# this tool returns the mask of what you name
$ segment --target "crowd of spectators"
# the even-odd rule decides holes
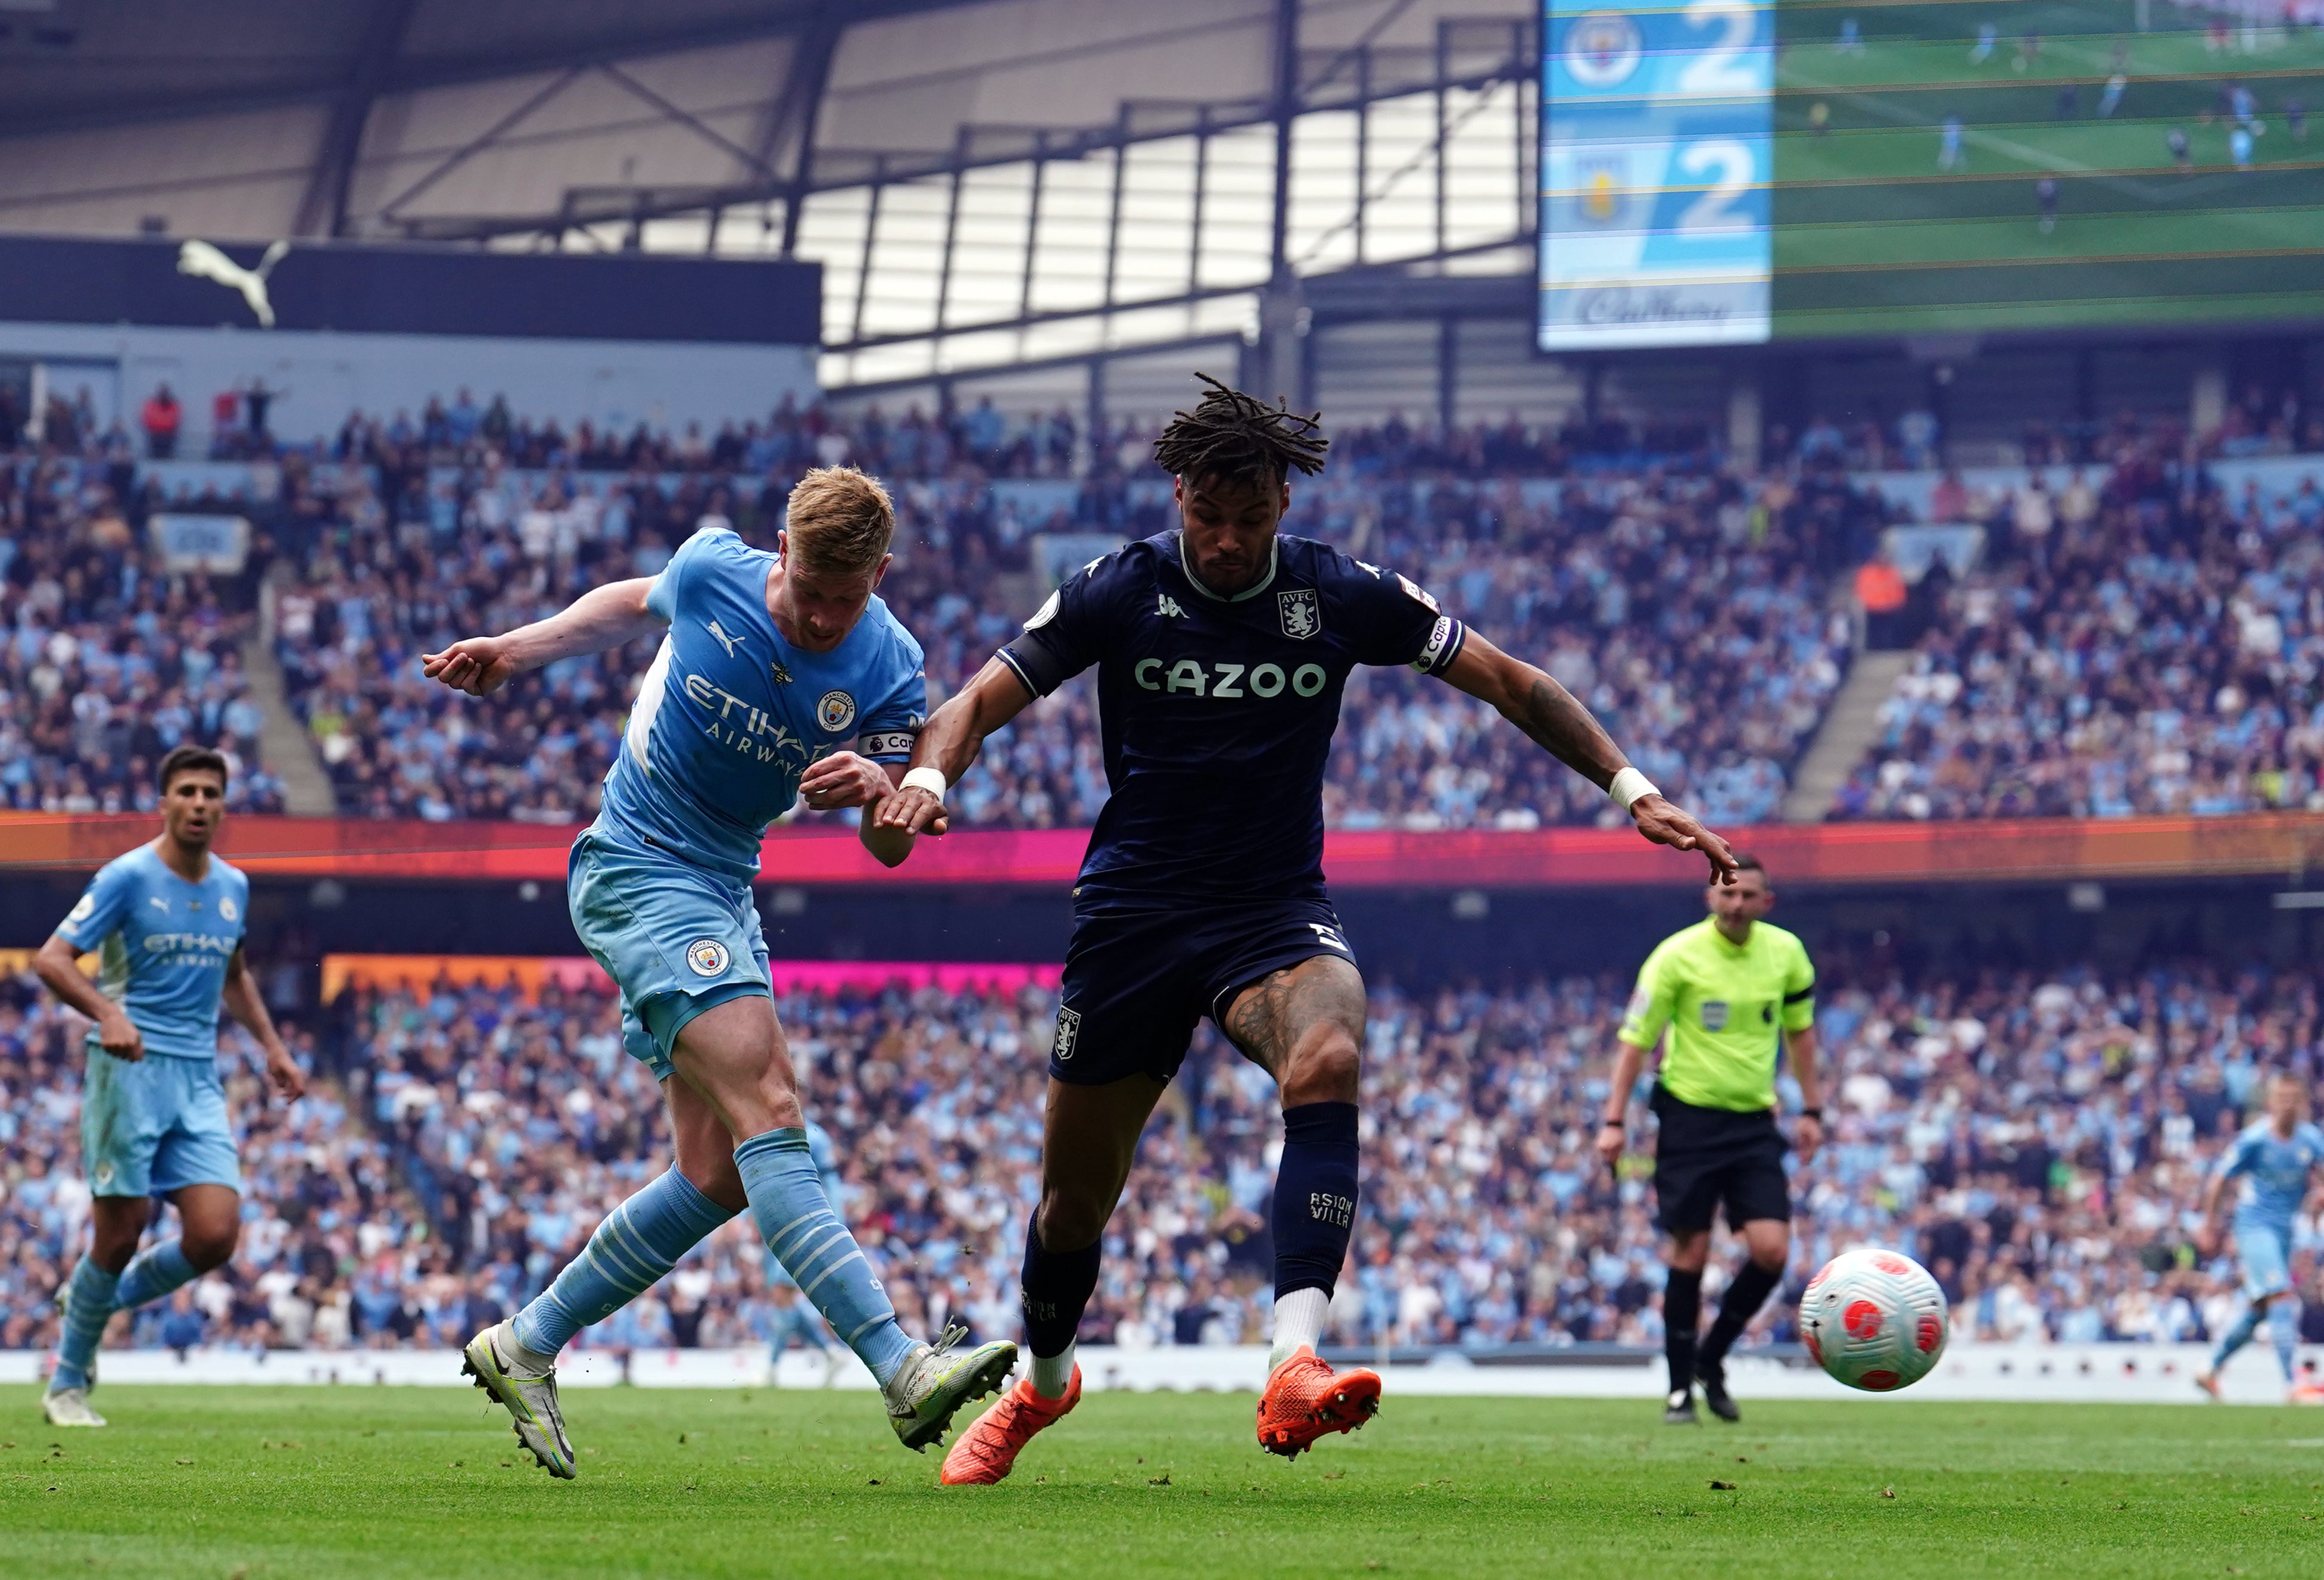
[[[243,669],[242,644],[254,628],[249,603],[197,574],[171,574],[133,523],[124,501],[134,493],[134,468],[116,442],[80,455],[51,446],[37,451],[0,449],[0,809],[73,813],[151,809],[158,803],[152,768],[171,748],[189,739],[214,744],[228,755],[231,805],[251,811],[281,811],[282,787],[256,755],[264,717]]]
[[[576,821],[588,817],[650,646],[555,666],[480,703],[421,681],[416,657],[456,638],[538,619],[604,580],[653,573],[700,523],[722,523],[770,543],[790,480],[806,465],[859,459],[893,479],[900,516],[898,564],[882,592],[927,648],[933,700],[949,694],[1007,638],[1040,591],[1034,555],[1041,533],[1087,540],[1164,527],[1167,497],[1158,476],[1137,477],[1152,436],[1132,425],[1101,436],[1094,469],[1056,478],[1074,456],[1074,427],[1064,413],[1008,424],[982,405],[942,426],[917,415],[836,425],[818,407],[725,430],[705,446],[534,429],[464,398],[413,424],[349,421],[324,457],[284,462],[284,545],[304,574],[280,599],[275,638],[293,700],[337,783],[343,814]],[[1446,439],[1394,420],[1343,435],[1334,473],[1299,491],[1291,526],[1407,573],[1514,650],[1546,663],[1586,697],[1657,781],[1728,822],[1769,816],[1846,664],[1847,630],[1827,610],[1831,573],[1868,544],[1888,509],[1825,470],[1738,481],[1694,453],[1639,471],[1570,468],[1563,441],[1509,424]],[[1604,802],[1463,696],[1384,674],[1358,681],[1333,775],[1329,815],[1342,826],[1521,827],[1600,819]],[[1087,682],[1039,704],[992,741],[959,795],[969,822],[1001,827],[1086,826],[1107,795]],[[1010,488],[1028,476],[1059,487]]]
[[[1844,580],[1911,513],[1986,527],[1983,562],[1963,583],[1935,571],[1894,616],[1921,648],[1831,813],[1841,818],[2231,812],[2310,804],[2324,758],[2310,599],[2318,581],[2317,491],[2229,499],[2190,485],[2178,429],[2131,420],[2026,437],[2027,455],[2076,464],[2070,481],[1969,485],[1947,473],[1921,507],[1892,501],[1841,468],[1882,466],[1934,433],[1914,414],[1857,431],[1820,419],[1774,438],[1787,460],[1749,475],[1722,465],[1702,431],[1599,420],[1439,430],[1397,418],[1340,430],[1331,469],[1296,490],[1290,526],[1409,575],[1501,645],[1546,667],[1591,705],[1649,776],[1718,824],[1772,819],[1848,666],[1855,632]],[[937,416],[781,404],[762,419],[661,434],[534,422],[463,390],[412,416],[354,417],[311,447],[266,442],[270,475],[250,567],[230,586],[163,570],[139,524],[160,506],[206,508],[142,478],[127,439],[70,403],[52,402],[50,441],[0,460],[0,804],[65,812],[150,804],[147,764],[188,735],[221,741],[235,762],[235,803],[277,811],[283,790],[255,751],[265,716],[243,669],[262,577],[272,567],[273,655],[346,816],[588,820],[652,643],[558,664],[480,702],[424,682],[417,657],[457,637],[537,620],[606,579],[651,574],[704,522],[770,543],[792,478],[816,464],[858,462],[891,479],[900,511],[898,563],[882,591],[927,648],[932,701],[948,695],[1006,639],[1064,561],[1168,522],[1167,482],[1149,464],[1150,426],[1128,421],[1089,434],[1065,410],[1007,418],[987,401]],[[1471,698],[1396,670],[1356,674],[1326,783],[1326,818],[1338,828],[1523,828],[1609,821],[1608,804]],[[957,790],[965,822],[987,827],[1085,827],[1107,795],[1088,680],[1027,710]],[[2256,396],[2232,409],[2293,419]]]
[[[2179,964],[2137,971],[1999,969],[1914,978],[1827,964],[1820,1022],[1830,1060],[1829,1145],[1794,1180],[1801,1221],[1787,1286],[1757,1331],[1781,1341],[1805,1274],[1838,1249],[1868,1241],[1898,1246],[1927,1264],[1954,1303],[1958,1342],[2182,1341],[2218,1334],[2238,1309],[2233,1269],[2193,1249],[2201,1184],[2271,1069],[2324,1073],[2324,978]],[[613,1205],[667,1165],[670,1147],[659,1091],[621,1047],[613,1000],[592,988],[435,981],[346,994],[322,1043],[298,1043],[330,1078],[286,1112],[238,1065],[229,1086],[247,1139],[244,1254],[167,1309],[137,1319],[140,1341],[450,1346],[543,1287]],[[1364,1199],[1332,1327],[1342,1343],[1469,1346],[1659,1343],[1659,1254],[1643,1152],[1609,1177],[1590,1150],[1626,983],[1576,978],[1496,992],[1471,986],[1375,992],[1366,1053]],[[1037,1196],[1041,1083],[1055,997],[1039,985],[955,992],[787,993],[779,1001],[812,1116],[828,1130],[827,1180],[909,1327],[964,1319],[981,1336],[1012,1335],[1023,1219]],[[1271,1082],[1205,1030],[1147,1134],[1083,1336],[1132,1346],[1260,1339],[1271,1304],[1268,1207],[1281,1131]],[[0,997],[0,1349],[42,1342],[87,1211],[73,1139],[78,1049],[23,980]],[[653,1291],[580,1339],[600,1348],[827,1345],[829,1336],[761,1251],[745,1216],[720,1231]],[[2310,1338],[2324,1337],[2317,1218],[2301,1217],[2293,1257]]]
[[[1958,584],[1935,570],[1934,620],[1882,712],[1880,734],[1840,795],[1833,815],[1861,818],[2171,814],[2209,816],[2286,808],[2324,808],[2324,501],[2312,477],[2289,491],[2184,490],[2170,484],[2160,467],[2122,465],[2098,491],[2076,479],[2058,503],[2013,504],[1999,553]]]
[[[325,1081],[288,1107],[267,1095],[258,1054],[237,1028],[225,1035],[224,1086],[239,1139],[244,1187],[242,1243],[234,1262],[116,1326],[115,1341],[179,1349],[217,1342],[256,1347],[337,1347],[410,1338],[420,1330],[407,1306],[429,1294],[428,1275],[442,1260],[381,1138],[348,1108],[339,1088]],[[28,971],[0,977],[0,1350],[32,1349],[53,1343],[57,1294],[88,1242],[90,1197],[79,1149],[82,1077],[88,1023],[59,1008]],[[318,1052],[313,1036],[286,1024],[285,1041],[304,1067],[315,1068]]]

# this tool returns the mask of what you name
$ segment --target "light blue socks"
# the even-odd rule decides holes
[[[121,1273],[114,1301],[115,1309],[132,1309],[163,1298],[197,1276],[197,1271],[187,1258],[178,1239],[161,1243],[134,1260]]]
[[[853,1236],[835,1213],[812,1155],[807,1130],[795,1127],[772,1131],[744,1141],[734,1154],[755,1222],[772,1254],[840,1337],[885,1386],[910,1354],[914,1344],[896,1321],[894,1310]]]
[[[115,1308],[115,1292],[121,1276],[108,1272],[86,1254],[78,1263],[63,1291],[61,1327],[58,1348],[59,1357],[49,1384],[50,1393],[89,1386],[89,1373],[106,1327]]]
[[[555,1355],[581,1327],[601,1321],[667,1275],[683,1254],[736,1214],[709,1199],[674,1167],[622,1202],[598,1226],[582,1252],[543,1292],[519,1313],[512,1323],[516,1343],[541,1355]]]
[[[2265,1309],[2255,1304],[2249,1306],[2233,1327],[2224,1335],[2212,1357],[2211,1369],[2216,1373],[2231,1356],[2251,1341],[2266,1315]]]
[[[2267,1319],[2273,1347],[2287,1383],[2295,1381],[2301,1303],[2296,1295],[2286,1293],[2278,1296],[2269,1306]]]

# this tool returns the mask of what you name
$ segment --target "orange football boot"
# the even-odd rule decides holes
[[[1308,1346],[1303,1346],[1272,1372],[1257,1410],[1257,1433],[1260,1447],[1272,1453],[1293,1458],[1323,1435],[1353,1431],[1379,1411],[1382,1381],[1378,1373],[1362,1367],[1338,1374]]]
[[[1076,1365],[1066,1393],[1055,1401],[1042,1397],[1034,1388],[1029,1375],[1020,1379],[956,1439],[943,1462],[939,1480],[945,1485],[992,1484],[1009,1475],[1018,1455],[1034,1435],[1070,1411],[1081,1398],[1082,1376]]]

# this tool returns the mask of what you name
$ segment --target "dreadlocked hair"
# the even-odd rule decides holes
[[[1154,460],[1167,472],[1183,478],[1215,477],[1230,482],[1267,486],[1281,482],[1294,471],[1311,475],[1322,470],[1330,441],[1321,434],[1320,412],[1303,417],[1289,411],[1286,403],[1274,407],[1198,372],[1195,376],[1210,388],[1192,411],[1179,411],[1154,443]]]

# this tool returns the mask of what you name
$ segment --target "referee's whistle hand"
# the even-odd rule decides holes
[[[1625,1131],[1611,1125],[1600,1125],[1594,1144],[1595,1151],[1609,1169],[1617,1168],[1626,1144]]]
[[[1723,885],[1734,882],[1737,871],[1733,854],[1725,841],[1691,815],[1657,794],[1639,796],[1629,807],[1636,827],[1646,840],[1677,850],[1697,851],[1704,856],[1710,867],[1711,881]]]

